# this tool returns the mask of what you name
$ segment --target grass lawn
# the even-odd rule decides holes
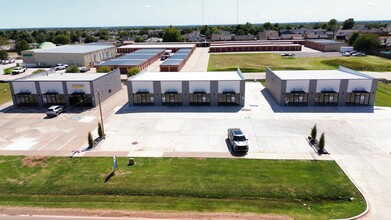
[[[11,101],[11,95],[9,85],[8,83],[0,83],[0,104],[7,103],[5,102]]]
[[[359,71],[379,71],[377,72],[391,71],[391,61],[387,59],[374,56],[358,57],[286,57],[282,57],[278,54],[266,53],[247,53],[243,54],[211,54],[209,60],[208,71],[233,71],[240,67],[243,72],[265,72],[265,67],[269,67],[273,70],[323,70],[336,69],[339,65]]]
[[[0,205],[105,209],[181,211],[218,212],[248,212],[287,215],[300,219],[319,219],[342,218],[356,215],[364,211],[366,206],[361,195],[334,161],[294,161],[272,160],[223,159],[169,158],[137,158],[135,166],[127,167],[127,158],[117,158],[119,168],[113,177],[105,183],[105,179],[112,171],[112,158],[61,158],[53,157],[36,160],[23,157],[0,156]],[[351,202],[347,201],[350,196],[356,198]]]
[[[376,90],[375,106],[380,106],[391,107],[391,83],[386,83],[388,84],[379,81],[377,91]]]

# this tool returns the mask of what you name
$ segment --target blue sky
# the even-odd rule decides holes
[[[275,1],[255,0],[113,0],[109,1],[103,0],[0,0],[0,5],[5,6],[0,8],[0,28],[60,27],[116,26],[182,25],[219,24],[232,24],[248,22],[252,23],[277,22],[281,23],[288,22],[312,22],[327,21],[335,17],[339,22],[351,17],[357,20],[391,20],[391,0],[331,0],[325,1],[303,0],[279,0]],[[204,18],[202,11],[202,2],[204,2]],[[239,6],[237,17],[237,2]]]

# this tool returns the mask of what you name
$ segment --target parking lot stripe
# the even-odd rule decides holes
[[[45,147],[51,142],[58,137],[58,135],[56,136],[49,141],[38,149],[39,150],[40,150]]]
[[[60,150],[65,146],[77,136],[74,136],[70,139],[59,148],[56,150],[59,151]]]

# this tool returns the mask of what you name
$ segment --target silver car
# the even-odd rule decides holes
[[[245,136],[241,129],[237,128],[230,128],[232,129],[228,129],[228,139],[232,147],[232,151],[237,152],[248,152],[249,147],[248,144],[248,140]]]
[[[60,105],[56,105],[49,107],[46,112],[46,115],[49,117],[53,117],[57,116],[64,111],[64,107]]]

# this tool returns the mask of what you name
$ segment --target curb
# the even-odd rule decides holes
[[[331,219],[334,220],[353,220],[358,219],[368,214],[369,210],[369,204],[367,199],[362,191],[346,172],[342,169],[338,162],[334,159],[334,160],[340,168],[342,171],[349,179],[360,193],[363,197],[366,204],[366,209],[362,213],[352,217],[339,219]]]

